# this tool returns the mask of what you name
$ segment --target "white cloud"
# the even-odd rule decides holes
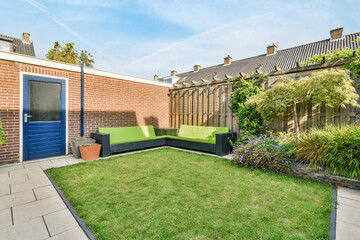
[[[52,20],[45,24],[55,23],[65,31],[52,32],[51,44],[56,40],[76,42],[76,49],[85,49],[94,54],[96,68],[142,77],[150,78],[159,71],[161,76],[169,75],[172,69],[182,72],[192,70],[193,65],[199,64],[205,67],[222,63],[224,57],[230,54],[235,60],[265,53],[267,44],[275,42],[280,50],[297,45],[328,38],[329,30],[341,26],[345,26],[345,34],[359,30],[360,24],[356,19],[356,8],[353,2],[341,4],[325,0],[305,1],[289,1],[275,0],[245,1],[229,0],[225,1],[183,0],[167,1],[163,0],[153,1],[137,0],[135,4],[129,1],[101,0],[48,0],[56,4],[49,5],[45,0],[24,0],[42,12],[44,16]],[[142,35],[136,27],[149,19],[149,31]],[[43,34],[38,45],[35,41],[37,50],[42,40],[43,52],[48,50],[46,44],[49,38]],[[156,29],[156,34],[151,34],[152,28],[173,28],[169,31]],[[129,14],[124,20],[116,17],[120,12]],[[349,8],[345,17],[344,11],[338,12],[339,5],[344,9]],[[358,29],[349,29],[346,24],[350,22]],[[134,32],[125,27],[127,22],[134,28]],[[170,34],[178,29],[180,34]],[[117,25],[115,21],[123,21],[121,25]],[[71,16],[78,11],[78,16]],[[59,8],[54,10],[54,5]],[[178,36],[189,36],[184,38]]]
[[[165,46],[158,50],[137,59],[125,65],[117,67],[119,70],[134,75],[150,77],[159,71],[161,76],[169,75],[171,70],[175,69],[179,72],[190,71],[195,64],[199,64],[204,67],[222,63],[224,57],[230,54],[234,60],[253,56],[265,53],[267,45],[273,42],[277,44],[278,48],[282,49],[306,43],[323,39],[329,37],[329,31],[335,24],[340,23],[323,2],[319,1],[314,3],[300,3],[282,4],[282,8],[278,8],[276,4],[272,6],[274,10],[261,13],[245,18],[240,16],[229,23],[214,27],[183,40],[178,41]]]
[[[26,2],[37,9],[45,14],[48,18],[59,26],[64,30],[66,31],[75,37],[88,47],[96,54],[100,56],[103,56],[103,52],[101,49],[92,47],[89,41],[82,36],[77,32],[71,28],[71,27],[60,20],[45,6],[39,3],[34,0],[23,0]]]
[[[203,31],[225,23],[230,22],[239,15],[242,15],[241,10],[247,2],[245,1],[233,1],[229,0],[225,2],[221,1],[193,0],[171,0],[173,1],[163,0],[152,1],[144,0],[138,0],[137,2],[142,12],[150,16],[155,16],[162,20],[176,24],[183,27],[197,31]]]

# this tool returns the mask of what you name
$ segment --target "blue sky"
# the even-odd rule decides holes
[[[344,34],[360,32],[360,22],[358,15],[360,4],[358,0],[327,1],[323,0],[313,1],[265,1],[240,1],[232,0],[222,1],[200,0],[167,1],[133,0],[16,0],[9,1],[2,0],[0,11],[0,34],[22,38],[22,32],[30,32],[37,57],[43,58],[57,39],[63,45],[68,42],[74,42],[77,50],[89,50],[94,56],[96,68],[124,74],[153,79],[154,74],[167,77],[172,69],[180,72],[191,71],[194,65],[198,64],[204,67],[222,63],[224,58],[229,54],[236,60],[266,53],[266,46],[274,42],[281,49],[329,38],[329,30],[339,27],[344,27]]]

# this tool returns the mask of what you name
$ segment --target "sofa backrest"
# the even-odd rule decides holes
[[[180,127],[178,136],[183,137],[191,138],[206,139],[210,140],[215,142],[216,138],[216,134],[221,133],[227,133],[229,132],[229,128],[225,127],[218,127],[200,126],[181,125]]]
[[[151,137],[156,137],[155,132],[153,126],[136,126],[134,127],[115,127],[103,128],[99,128],[99,133],[111,134],[110,135],[110,144],[118,140],[129,140],[146,138]]]

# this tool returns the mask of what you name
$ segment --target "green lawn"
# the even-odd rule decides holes
[[[64,192],[78,213],[92,230],[98,239],[328,239],[332,194],[331,186],[304,179],[236,167],[228,160],[166,148],[118,157],[47,170]]]

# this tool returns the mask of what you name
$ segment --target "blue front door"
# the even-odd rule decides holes
[[[29,160],[49,157],[63,155],[66,153],[66,120],[65,81],[63,80],[49,78],[36,76],[24,75],[23,114],[23,160]]]

